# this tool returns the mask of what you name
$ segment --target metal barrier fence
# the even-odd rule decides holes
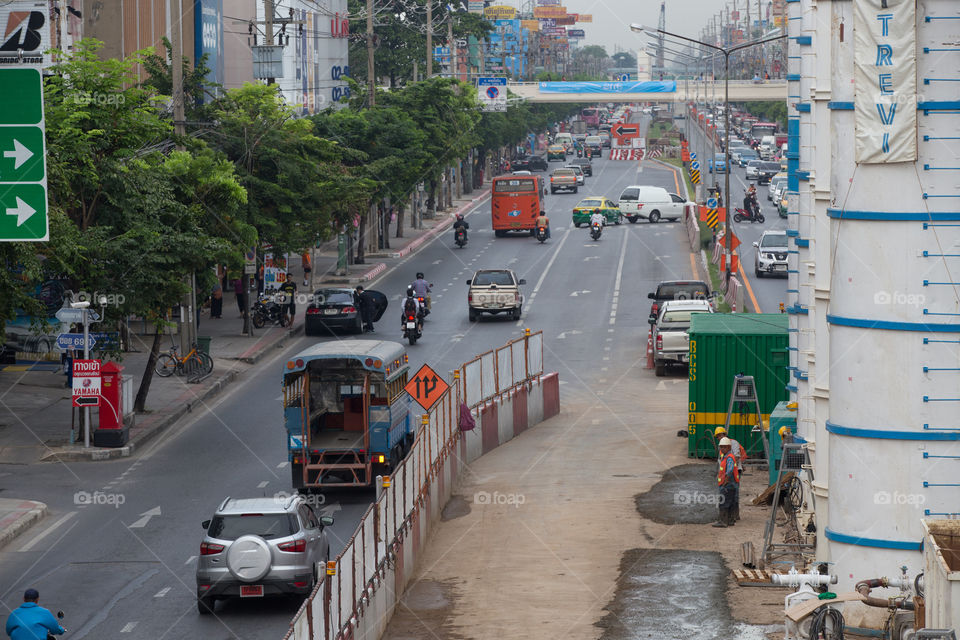
[[[474,407],[542,375],[542,332],[537,332],[512,341],[503,347],[483,354],[458,368],[450,388],[429,413],[422,416],[422,423],[409,453],[383,486],[378,486],[377,499],[366,511],[358,527],[333,563],[336,573],[324,576],[293,618],[283,640],[338,640],[347,637],[383,582],[401,544],[399,535],[424,505],[424,500],[445,459],[458,451],[461,435],[457,422],[459,401]],[[474,391],[468,391],[468,384],[474,386]],[[476,400],[473,405],[466,398]]]

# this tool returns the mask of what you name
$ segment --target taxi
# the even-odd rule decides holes
[[[572,216],[572,220],[575,227],[585,224],[589,225],[591,216],[595,209],[600,209],[600,213],[604,216],[606,224],[612,223],[618,225],[622,223],[623,217],[617,203],[605,197],[591,197],[583,200],[573,209]]]
[[[554,160],[559,160],[563,161],[566,160],[566,150],[563,144],[555,144],[549,146],[547,150],[547,158],[548,162]]]

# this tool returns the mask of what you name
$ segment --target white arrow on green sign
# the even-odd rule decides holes
[[[0,96],[0,241],[47,241],[49,237],[45,161],[42,82],[39,69],[30,67],[0,68],[0,85],[5,89]]]

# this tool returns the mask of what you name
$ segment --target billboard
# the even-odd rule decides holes
[[[532,32],[538,31],[540,27],[540,22],[537,20],[522,20],[521,23],[522,28],[528,29]]]
[[[0,39],[0,64],[13,65],[51,65],[50,56],[42,53],[53,46],[52,30],[56,27],[50,16],[47,0],[14,0],[0,7],[0,26],[3,30]]]
[[[567,11],[565,7],[561,6],[539,6],[534,8],[534,18],[565,18],[567,15]]]
[[[592,14],[576,14],[577,22],[586,23],[592,23]]]
[[[494,6],[486,7],[483,11],[483,18],[495,20],[512,20],[516,18],[517,14],[517,10],[515,7],[503,5],[496,5]]]
[[[541,29],[549,27],[553,27],[557,25],[554,18],[547,18],[545,19],[539,19]]]
[[[483,0],[468,0],[468,11],[471,13],[475,13],[482,14],[484,8],[484,4]]]
[[[223,50],[222,13],[222,0],[198,0],[194,14],[195,30],[195,50],[198,58],[203,55],[207,56],[206,65],[210,70],[205,79],[209,83],[223,84],[224,78],[224,61],[222,55]]]
[[[570,38],[584,38],[585,34],[584,30],[580,29],[567,29],[567,36]]]
[[[562,18],[557,18],[555,24],[558,26],[572,26],[577,22],[573,16],[566,16]]]

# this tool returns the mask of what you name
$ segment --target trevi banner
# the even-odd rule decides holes
[[[916,117],[916,29],[915,0],[858,0],[853,3],[854,18],[856,162],[870,164],[917,161]]]

